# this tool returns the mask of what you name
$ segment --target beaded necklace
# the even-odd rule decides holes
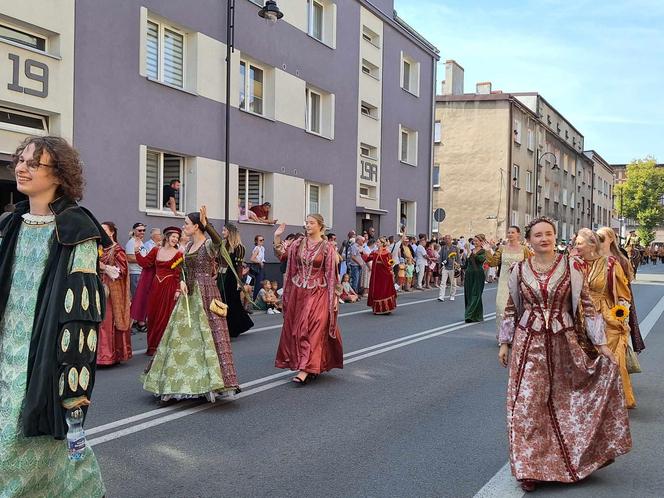
[[[320,241],[310,249],[309,243],[309,239],[306,237],[300,247],[300,253],[299,255],[301,263],[300,273],[303,279],[303,282],[308,283],[314,269],[314,262],[321,251],[323,247],[323,240]]]

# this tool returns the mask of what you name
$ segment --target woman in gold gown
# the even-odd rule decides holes
[[[629,310],[631,306],[631,294],[628,280],[618,260],[612,256],[600,256],[600,242],[596,234],[589,229],[584,228],[579,230],[576,240],[576,248],[584,263],[583,270],[590,292],[590,296],[597,311],[601,313],[604,319],[608,346],[614,354],[619,365],[625,396],[625,406],[632,409],[637,405],[626,365],[626,352],[628,344],[629,330],[626,313],[622,318],[617,311],[621,306]]]

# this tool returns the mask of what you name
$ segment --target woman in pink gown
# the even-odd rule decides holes
[[[285,229],[285,224],[280,225],[274,235],[275,252],[282,261],[287,259],[287,266],[283,296],[284,321],[275,363],[275,367],[299,371],[292,381],[301,386],[321,373],[336,368],[343,368],[343,352],[341,335],[337,323],[339,292],[336,251],[334,245],[324,238],[324,219],[318,214],[313,214],[306,217],[306,237],[295,241],[285,249],[280,238]]]
[[[526,235],[535,255],[514,265],[509,276],[509,297],[499,332],[500,350],[498,360],[507,367],[510,347],[507,415],[511,469],[524,491],[533,491],[539,482],[548,481],[571,483],[581,480],[630,450],[632,442],[618,365],[607,343],[604,320],[593,306],[579,261],[555,252],[556,231],[555,222],[547,218],[536,218],[526,229]]]
[[[103,222],[102,227],[114,242],[112,246],[103,250],[100,259],[100,268],[102,272],[102,280],[107,296],[106,313],[99,330],[97,361],[98,365],[108,366],[132,359],[130,304],[130,285],[128,273],[128,264],[125,251],[117,241],[117,228],[113,222]]]

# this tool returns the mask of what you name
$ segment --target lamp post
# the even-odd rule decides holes
[[[227,0],[226,29],[226,42],[227,46],[226,55],[226,85],[225,120],[225,196],[224,217],[225,223],[229,223],[230,207],[230,120],[231,78],[231,54],[234,50],[235,8],[235,0]],[[271,25],[275,24],[279,19],[283,18],[283,14],[279,9],[275,0],[267,0],[264,6],[258,11],[258,15],[265,20]]]
[[[540,164],[542,159],[548,155],[552,156],[554,160],[552,169],[558,171],[559,167],[556,162],[557,158],[553,152],[546,152],[540,156],[538,149],[537,154],[537,159],[536,163],[537,165],[535,173],[535,178],[534,213],[534,218],[537,218],[539,212],[538,207],[538,200],[540,187],[539,184],[539,169],[543,166]]]

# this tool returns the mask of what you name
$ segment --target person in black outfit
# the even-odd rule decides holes
[[[168,185],[164,185],[163,190],[163,201],[164,207],[168,207],[174,213],[172,214],[177,214],[177,196],[181,186],[181,183],[179,179],[172,179]]]
[[[239,232],[235,225],[229,223],[222,229],[222,236],[224,240],[223,247],[227,250],[222,252],[220,259],[220,269],[217,279],[217,284],[223,300],[228,306],[228,312],[226,318],[230,337],[237,337],[242,333],[252,328],[254,324],[243,305],[241,297],[243,286],[241,280],[242,265],[245,255],[245,248],[242,244]],[[227,252],[228,260],[225,256],[223,252]],[[232,267],[228,265],[232,262]]]

